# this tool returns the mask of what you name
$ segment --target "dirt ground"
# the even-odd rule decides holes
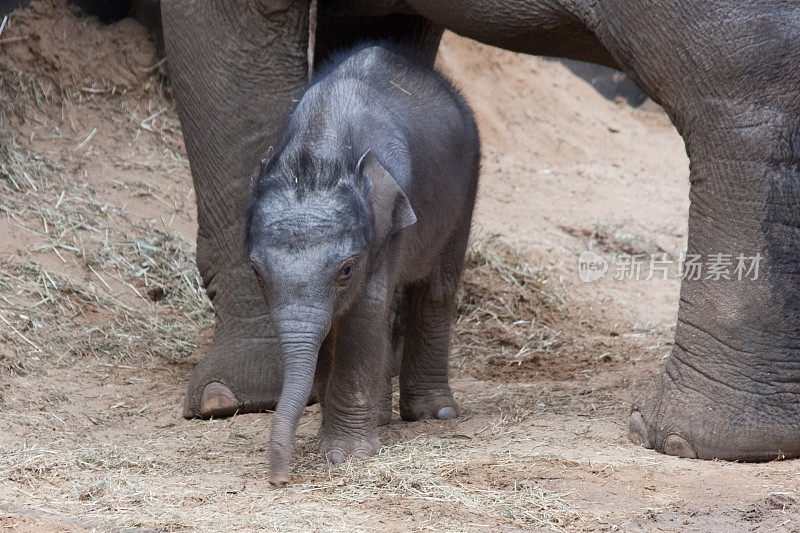
[[[0,39],[0,530],[19,531],[455,530],[796,531],[800,526],[797,461],[752,464],[694,461],[665,456],[634,446],[626,437],[629,405],[670,351],[679,289],[678,280],[613,280],[613,267],[601,281],[585,284],[578,276],[578,254],[589,248],[605,255],[664,253],[675,259],[685,244],[689,166],[681,141],[662,111],[651,103],[637,109],[606,100],[557,62],[495,50],[447,33],[438,64],[456,80],[476,111],[485,148],[475,228],[453,340],[452,386],[465,414],[456,421],[393,422],[381,432],[384,448],[376,458],[329,468],[314,448],[319,412],[311,406],[301,421],[291,486],[275,490],[266,482],[269,413],[206,421],[184,421],[180,415],[187,374],[210,340],[212,318],[194,266],[195,199],[177,116],[147,32],[130,20],[103,27],[57,3],[44,2],[12,14]]]

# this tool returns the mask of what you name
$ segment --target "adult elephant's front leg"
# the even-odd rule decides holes
[[[687,269],[682,288],[674,347],[662,372],[656,376],[633,406],[629,427],[632,441],[671,455],[736,460],[762,460],[800,456],[800,73],[796,67],[800,59],[800,8],[797,4],[743,0],[734,8],[715,2],[609,0],[603,3],[604,37],[637,82],[665,107],[685,140],[690,162],[690,199],[688,256],[698,256],[704,270],[698,276]]]
[[[800,166],[800,109],[784,107],[779,100],[762,104],[721,99],[706,102],[687,139],[692,159],[688,257],[699,256],[703,272],[685,266],[686,279],[683,283],[675,345],[665,367],[634,404],[630,425],[630,437],[634,442],[673,455],[711,459],[764,460],[800,456]],[[721,270],[731,279],[716,279]]]
[[[658,84],[686,141],[691,163],[691,196],[688,255],[698,255],[704,270],[698,276],[686,269],[687,280],[683,282],[674,348],[663,371],[654,379],[634,405],[629,427],[632,441],[668,454],[690,457],[757,461],[800,456],[800,75],[795,67],[800,60],[800,8],[795,4],[770,5],[743,2],[743,12],[727,17],[703,13],[690,19],[707,21],[708,31],[694,31],[708,40],[661,72],[673,72]],[[717,279],[721,270],[731,279]]]
[[[276,142],[278,131],[285,119],[293,94],[302,86],[307,76],[308,1],[219,2],[203,1],[164,1],[162,11],[168,65],[191,167],[198,207],[197,263],[216,314],[215,334],[208,355],[197,365],[191,376],[183,416],[221,416],[274,408],[281,389],[282,370],[278,347],[268,312],[245,251],[243,215],[248,200],[250,180],[267,148]]]

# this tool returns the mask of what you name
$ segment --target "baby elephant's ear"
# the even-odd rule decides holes
[[[372,151],[368,150],[362,155],[356,166],[356,173],[362,179],[369,182],[371,190],[370,195],[375,221],[376,242],[382,243],[398,231],[415,223],[417,219],[408,199],[397,183],[393,176],[381,165]]]

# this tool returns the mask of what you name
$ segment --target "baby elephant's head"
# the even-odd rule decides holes
[[[286,484],[296,424],[311,392],[319,348],[329,332],[333,318],[343,313],[363,291],[383,247],[393,234],[417,220],[404,193],[371,151],[367,151],[356,163],[318,159],[303,152],[291,157],[284,151],[265,164],[255,186],[247,220],[247,242],[252,265],[269,308],[284,360],[284,382],[273,422],[270,449],[270,480],[277,484]]]

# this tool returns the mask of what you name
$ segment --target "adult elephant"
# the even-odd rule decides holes
[[[488,0],[320,1],[313,39],[309,39],[309,1],[283,0],[238,2],[171,0],[162,5],[167,55],[198,198],[198,264],[218,317],[210,352],[191,374],[185,416],[215,416],[273,408],[281,383],[280,359],[273,331],[243,245],[242,216],[253,171],[275,139],[295,93],[306,81],[310,56],[317,61],[336,48],[368,36],[402,40],[423,51],[432,63],[443,27],[485,43],[520,52],[589,61],[621,69],[665,109],[685,141],[691,162],[688,254],[761,254],[757,279],[683,281],[674,348],[663,369],[633,405],[629,428],[633,442],[676,456],[738,460],[766,460],[800,455],[800,67],[800,4],[775,0],[661,0],[521,0],[506,2]]]

